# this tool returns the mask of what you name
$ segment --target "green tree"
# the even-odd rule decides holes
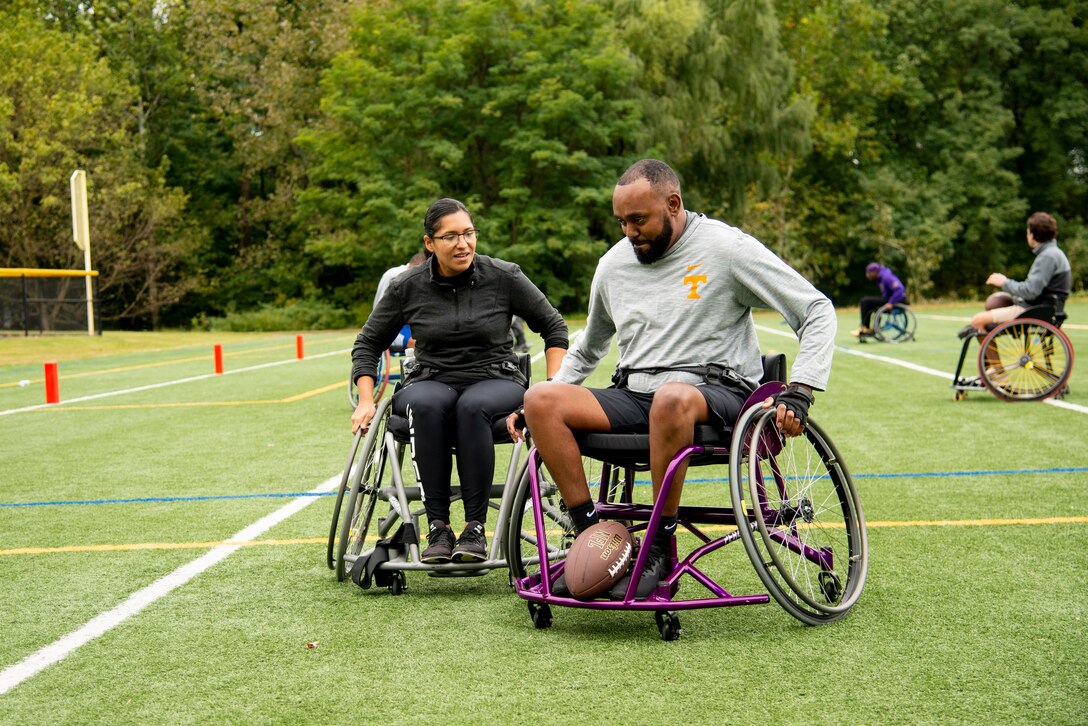
[[[639,62],[637,93],[646,121],[642,143],[676,167],[685,184],[685,200],[691,208],[739,220],[744,211],[746,195],[754,187],[761,196],[775,192],[781,184],[781,159],[787,155],[802,155],[808,150],[811,107],[806,97],[790,95],[794,66],[780,43],[777,15],[772,0],[613,0],[613,13],[622,37]]]
[[[583,308],[596,259],[619,234],[610,214],[611,190],[619,173],[634,157],[640,105],[630,98],[635,62],[614,36],[612,20],[598,4],[551,1],[482,0],[478,2],[410,0],[395,4],[376,3],[363,9],[351,26],[350,48],[336,59],[324,80],[324,121],[300,137],[310,155],[310,187],[300,196],[300,208],[312,232],[308,249],[322,260],[330,280],[342,274],[339,296],[344,302],[368,299],[380,272],[420,249],[423,213],[430,202],[444,195],[461,199],[470,206],[483,233],[479,251],[518,262],[558,307]]]
[[[776,157],[783,183],[776,193],[767,195],[750,188],[751,201],[744,217],[745,224],[779,254],[833,297],[847,296],[865,264],[873,258],[896,264],[904,259],[903,243],[890,232],[891,207],[867,182],[867,175],[881,168],[883,161],[877,123],[880,104],[898,85],[898,80],[880,57],[887,17],[866,0],[777,0],[782,32],[781,41],[796,70],[795,94],[814,110],[810,128],[811,148],[805,153],[787,152]]]
[[[132,113],[134,89],[113,73],[86,36],[72,36],[34,16],[31,9],[0,12],[0,261],[7,266],[82,268],[82,255],[72,242],[68,179],[76,168],[88,170],[92,247],[95,265],[100,271],[99,288],[104,319],[157,323],[161,310],[179,300],[188,283],[177,275],[178,262],[185,257],[188,239],[181,228],[185,194],[166,186],[161,171],[145,167],[140,158]]]
[[[312,263],[302,247],[303,236],[295,221],[296,194],[305,183],[305,163],[294,138],[318,114],[320,94],[319,77],[343,43],[348,0],[280,0],[258,3],[235,0],[189,0],[184,16],[185,31],[184,52],[200,108],[192,117],[198,124],[189,141],[199,152],[183,151],[185,179],[209,231],[209,244],[200,254],[200,264],[209,282],[199,298],[204,312],[213,313],[312,298],[319,294]]]

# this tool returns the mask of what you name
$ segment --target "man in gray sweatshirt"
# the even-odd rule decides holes
[[[761,356],[751,311],[756,306],[779,310],[801,341],[788,388],[776,398],[778,427],[789,436],[801,433],[815,390],[823,390],[829,377],[836,327],[833,305],[822,293],[754,238],[731,226],[684,209],[677,174],[664,162],[646,158],[627,169],[614,190],[613,211],[625,236],[602,257],[592,281],[587,326],[551,382],[534,385],[525,396],[524,415],[536,446],[558,486],[579,534],[598,520],[586,481],[574,432],[649,432],[651,475],[655,499],[673,455],[693,441],[695,424],[731,425],[745,399],[762,375]],[[661,527],[652,537],[649,563],[636,591],[644,599],[667,574],[685,470],[681,468],[664,504]],[[579,386],[609,351],[613,335],[617,337],[620,370],[627,376],[616,388],[592,389]],[[713,378],[703,374],[707,365],[722,366],[736,375]],[[615,584],[612,595],[622,597],[628,578]],[[564,594],[565,582],[556,582],[555,592]]]

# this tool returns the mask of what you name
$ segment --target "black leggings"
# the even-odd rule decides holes
[[[498,378],[472,383],[447,383],[431,380],[413,382],[395,394],[392,412],[409,419],[411,453],[417,480],[421,487],[428,520],[450,521],[452,457],[450,446],[456,446],[458,470],[466,521],[486,522],[490,492],[495,466],[494,444],[491,429],[492,421],[505,416],[522,404],[525,389],[515,382]]]

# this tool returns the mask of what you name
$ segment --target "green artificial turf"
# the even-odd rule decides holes
[[[844,620],[806,628],[775,604],[682,612],[683,638],[662,643],[650,613],[553,608],[553,628],[537,631],[503,571],[476,578],[440,579],[408,573],[409,590],[399,597],[338,582],[324,562],[332,496],[313,497],[310,505],[168,595],[0,697],[1,720],[12,723],[429,723],[436,720],[511,723],[635,723],[666,718],[687,723],[1083,723],[1088,694],[1088,611],[1087,413],[1039,403],[1009,404],[981,392],[954,403],[948,379],[850,354],[848,349],[950,373],[961,348],[956,333],[971,306],[920,306],[918,341],[899,345],[859,344],[847,332],[857,325],[855,310],[841,310],[833,380],[811,411],[836,443],[853,475],[869,522],[870,568],[865,592]],[[343,332],[307,335],[307,359],[295,361],[293,335],[232,337],[227,345],[228,370],[284,361],[281,365],[0,417],[0,505],[83,501],[96,503],[0,507],[0,671],[49,644],[190,561],[288,502],[340,473],[351,438],[346,390],[348,353],[354,334]],[[60,356],[64,401],[211,373],[210,336],[116,336],[97,337],[20,341],[15,353],[0,339],[0,412],[41,404],[42,384],[16,385],[41,370],[34,357]],[[739,543],[715,553],[713,572],[734,593],[763,591]],[[719,468],[692,469],[684,501],[728,505],[727,485]],[[1068,403],[1088,407],[1088,375],[1075,366]],[[762,346],[797,355],[793,339],[761,331]],[[1075,349],[1088,351],[1088,330],[1066,326]],[[772,331],[789,332],[776,316],[762,312],[756,322]],[[1088,301],[1072,302],[1069,322],[1088,321]],[[591,381],[605,386],[615,352]],[[16,548],[67,548],[73,551],[14,554]],[[119,545],[112,551],[79,549],[97,545]]]

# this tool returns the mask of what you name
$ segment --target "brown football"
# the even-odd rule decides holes
[[[631,560],[633,545],[632,537],[624,525],[614,521],[605,521],[589,527],[576,538],[567,555],[564,572],[565,582],[572,596],[579,599],[591,599],[608,589],[626,573]]]

